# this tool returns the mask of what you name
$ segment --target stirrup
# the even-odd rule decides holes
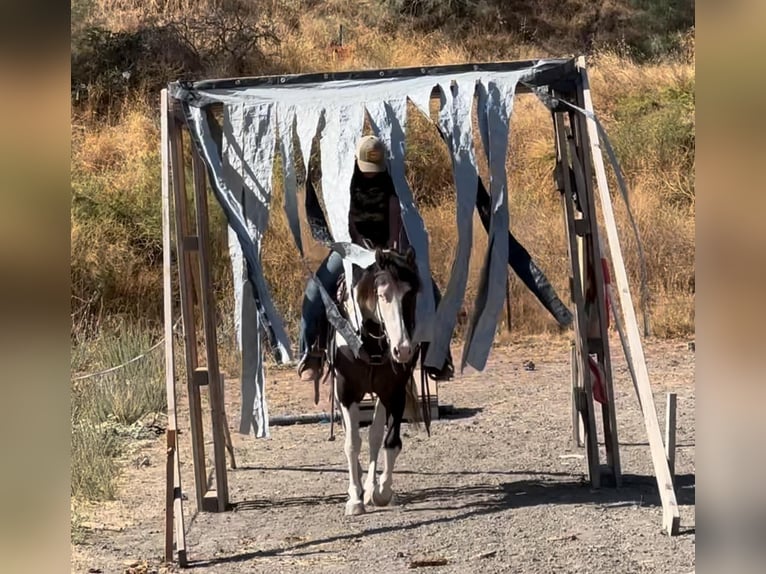
[[[442,368],[438,369],[434,367],[426,367],[426,375],[431,379],[437,382],[451,381],[454,377],[454,367],[451,362],[452,361],[447,360]]]

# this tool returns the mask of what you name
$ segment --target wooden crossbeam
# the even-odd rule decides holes
[[[635,374],[640,404],[646,428],[656,478],[663,509],[663,528],[671,535],[677,534],[680,521],[680,516],[670,470],[665,453],[662,434],[658,418],[631,295],[627,273],[621,249],[616,222],[611,201],[596,122],[588,117],[586,122],[602,212],[606,229],[609,249],[612,261],[620,304],[625,322],[630,355],[627,359],[632,362],[632,369]],[[578,62],[581,72],[584,110],[593,111],[587,72],[583,60]]]

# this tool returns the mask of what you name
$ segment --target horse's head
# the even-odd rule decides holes
[[[416,293],[420,290],[420,282],[413,250],[410,246],[404,254],[389,250],[376,250],[375,262],[368,270],[367,281],[368,287],[358,292],[360,306],[372,312],[373,317],[381,326],[389,343],[392,359],[399,363],[408,363],[416,351],[411,339],[411,332],[414,327]]]

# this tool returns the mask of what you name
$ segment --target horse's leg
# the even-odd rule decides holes
[[[349,516],[361,514],[365,512],[364,504],[362,498],[361,467],[359,461],[359,456],[361,448],[361,438],[359,432],[359,405],[356,401],[349,406],[340,405],[345,426],[345,453],[348,461],[349,479],[348,499],[344,513]]]
[[[385,437],[384,446],[384,468],[380,485],[375,491],[373,495],[373,501],[376,506],[386,506],[391,502],[394,493],[392,488],[393,478],[393,473],[395,462],[401,450],[402,446],[400,431],[405,406],[406,396],[404,386],[401,386],[401,392],[398,391],[393,394],[389,411],[392,420]]]
[[[377,471],[377,461],[380,448],[382,445],[385,427],[386,409],[379,398],[377,398],[374,411],[373,420],[369,430],[369,465],[364,490],[364,500],[365,504],[374,504],[374,492],[378,488]]]

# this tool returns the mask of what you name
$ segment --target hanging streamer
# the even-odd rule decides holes
[[[405,129],[407,118],[407,104],[406,97],[388,102],[379,102],[369,103],[366,107],[374,134],[382,140],[388,153],[388,170],[400,203],[402,220],[410,245],[414,248],[421,283],[424,287],[417,297],[416,318],[417,331],[412,338],[418,342],[431,340],[432,324],[435,307],[433,292],[431,288],[431,276],[429,258],[429,240],[425,225],[414,204],[414,199],[405,176]]]
[[[280,317],[273,305],[268,287],[265,282],[256,247],[248,231],[248,227],[242,210],[238,207],[239,202],[224,179],[221,159],[217,152],[204,111],[184,103],[183,107],[192,140],[208,167],[209,177],[214,194],[220,203],[230,225],[237,236],[246,261],[248,278],[254,285],[253,296],[264,329],[268,335],[271,347],[277,361],[284,362],[292,360],[289,341]]]
[[[471,112],[475,89],[476,79],[453,82],[452,88],[441,84],[441,106],[439,116],[439,123],[447,138],[448,147],[452,156],[453,174],[457,195],[457,214],[458,243],[447,288],[436,312],[433,340],[429,346],[425,361],[426,366],[441,368],[445,361],[466,287],[472,240],[473,216],[478,178],[476,167],[471,124]]]
[[[508,244],[507,237],[509,225],[508,200],[505,164],[507,153],[509,130],[509,120],[512,113],[516,82],[500,83],[491,80],[487,87],[480,83],[479,92],[478,123],[485,153],[488,159],[490,176],[490,196],[491,206],[487,250],[481,273],[474,311],[470,321],[461,363],[461,368],[468,364],[479,370],[483,370],[489,353],[502,307],[507,279]]]
[[[273,105],[232,104],[225,106],[222,145],[223,172],[244,215],[249,235],[255,246],[258,259],[263,232],[267,228],[273,181],[273,162],[276,139],[272,121]],[[269,437],[268,420],[268,408],[265,395],[265,377],[259,318],[252,291],[253,285],[247,276],[242,248],[233,230],[229,226],[229,246],[232,266],[235,301],[235,322],[242,361],[241,366],[241,411],[239,432],[246,435],[252,430],[257,438]]]
[[[292,236],[300,255],[304,257],[299,216],[297,194],[297,179],[294,161],[294,144],[296,117],[296,111],[294,106],[286,106],[277,110],[277,118],[284,185],[284,210]]]

